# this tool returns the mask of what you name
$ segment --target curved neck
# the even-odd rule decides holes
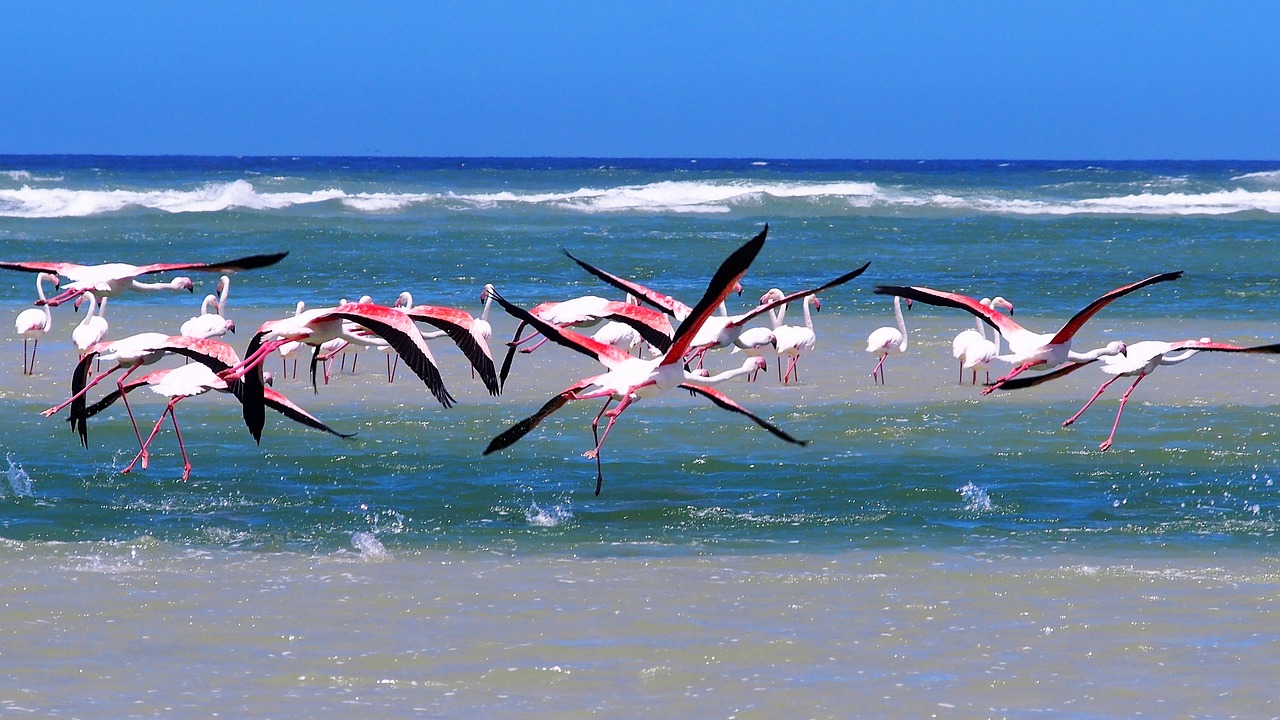
[[[1182,351],[1176,354],[1166,354],[1161,357],[1159,364],[1164,365],[1174,365],[1182,362],[1198,354],[1200,350],[1196,348],[1190,348]]]
[[[41,306],[43,307],[46,320],[46,328],[51,324],[51,309],[45,300],[47,300],[43,286],[44,281],[47,276],[45,273],[38,273],[36,280],[36,287]]]
[[[901,298],[898,296],[894,296],[894,307],[895,317],[898,327],[905,339],[907,332],[904,319],[901,308]],[[807,304],[806,305],[806,319],[808,319]]]
[[[1071,350],[1068,354],[1068,359],[1078,363],[1091,362],[1101,357],[1119,354],[1118,351],[1108,347],[1101,347],[1082,353],[1078,353]]]
[[[83,294],[88,297],[89,307],[85,316],[80,323],[82,325],[87,325],[94,317],[98,309],[98,302],[94,293],[91,292],[87,292]],[[43,297],[43,293],[41,293],[42,299]]]
[[[214,295],[210,294],[203,299],[200,311],[202,315],[210,314],[209,309],[211,304],[217,307],[218,303],[218,297]]]
[[[217,301],[217,311],[219,315],[224,314],[225,310],[225,305],[228,297],[230,281],[228,276],[222,276],[219,283],[221,288]]]
[[[718,374],[705,377],[686,372],[683,382],[701,386],[714,385],[753,372],[757,364],[757,358],[750,358],[741,366]]]

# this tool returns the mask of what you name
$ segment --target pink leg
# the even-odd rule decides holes
[[[132,462],[122,470],[123,475],[129,473],[141,458],[143,461],[143,469],[147,468],[146,459],[146,451],[150,444],[158,433],[163,423],[166,414],[171,413],[173,404],[177,402],[177,398],[173,398],[166,406],[153,428],[145,443],[140,441],[141,449]]]
[[[884,384],[883,365],[888,354],[882,354],[871,375],[874,381],[878,376],[880,384]]]
[[[1043,364],[1043,360],[1036,362],[1029,362],[1019,366],[1008,374],[1000,378],[993,384],[984,388],[981,392],[982,395],[986,395],[1001,387],[1004,383],[1029,369],[1038,365]]]
[[[141,449],[140,454],[143,470],[148,468],[149,455],[146,451],[146,445],[142,440],[138,426],[127,399],[128,395],[124,390],[123,386],[124,382],[131,373],[142,365],[138,364],[127,369],[125,373],[118,379],[117,386],[121,393],[121,399],[124,403],[132,424]]]
[[[84,395],[94,386],[112,373],[123,368],[123,365],[117,365],[104,373],[101,373],[92,378],[81,390],[63,402],[51,408],[44,410],[41,414],[45,417],[50,417],[69,405],[76,400]]]
[[[182,478],[183,482],[189,479],[191,466],[176,418],[176,414],[172,408],[180,398],[175,398],[169,405],[169,415],[173,425],[180,449],[183,457],[184,467]]]
[[[531,347],[522,349],[521,348],[520,352],[525,353],[531,353],[539,348],[549,340],[544,337]],[[525,340],[531,339],[537,336],[531,336]]]
[[[1072,416],[1062,423],[1062,427],[1067,427],[1073,424],[1100,396],[1111,384],[1122,376],[1117,375],[1103,383],[1094,394],[1076,414]]]
[[[1146,375],[1145,373],[1140,373],[1131,386],[1122,396],[1119,402],[1119,406],[1112,430],[1107,440],[1100,444],[1099,449],[1105,451],[1111,447],[1115,433],[1117,429],[1126,403],[1130,395],[1133,391]]]

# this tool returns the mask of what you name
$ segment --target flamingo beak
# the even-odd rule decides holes
[[[912,309],[913,301],[911,298],[906,298],[906,302],[907,310],[909,311]]]
[[[821,312],[821,302],[818,296],[815,294],[813,297],[813,303],[815,312]]]
[[[232,333],[236,333],[236,330],[234,322],[228,322],[227,327],[228,325],[228,330]]]

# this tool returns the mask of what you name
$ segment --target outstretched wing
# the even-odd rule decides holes
[[[415,321],[427,323],[445,332],[466,357],[481,379],[491,395],[497,396],[500,392],[500,386],[491,352],[485,340],[472,332],[474,317],[463,310],[438,306],[418,305],[404,311]]]
[[[1075,314],[1053,337],[1051,344],[1060,344],[1068,342],[1086,321],[1111,302],[1121,297],[1153,284],[1179,279],[1182,275],[1182,271],[1158,274],[1129,285],[1120,287],[1106,293],[1092,302],[1083,309]]]
[[[800,440],[743,407],[726,395],[709,387],[683,383],[679,386],[691,392],[705,396],[720,408],[746,416],[759,426],[785,441],[803,446],[808,444],[808,441]]]
[[[1063,377],[1097,360],[1078,362],[1073,361],[1065,363],[1056,369],[1048,372],[1036,374],[1024,374],[1005,381],[1001,383],[986,383],[987,386],[995,386],[1003,390],[1012,390],[1030,388]]]
[[[138,276],[152,273],[193,270],[213,272],[230,273],[241,270],[248,270],[257,269],[273,265],[279,262],[289,254],[285,252],[254,255],[221,262],[209,263],[156,263],[138,266]]]
[[[657,292],[645,286],[609,273],[575,257],[568,250],[561,248],[563,253],[586,271],[607,283],[632,295],[663,311],[679,317],[687,316],[691,308],[673,297]]]
[[[670,347],[662,358],[661,365],[667,365],[681,362],[698,330],[731,292],[745,274],[764,245],[769,227],[767,223],[758,234],[728,256],[721,264],[711,279],[703,296],[676,330]]]
[[[494,290],[491,295],[510,315],[533,327],[551,341],[592,357],[610,369],[631,358],[629,354],[617,348],[600,342],[579,333],[553,325],[530,312],[508,301]]]
[[[386,341],[423,382],[445,408],[451,407],[455,401],[445,388],[443,380],[420,333],[410,318],[404,313],[396,309],[369,303],[349,303],[330,310],[330,316],[348,320],[368,329]]]
[[[342,438],[352,437],[356,433],[341,433],[331,428],[317,418],[301,408],[284,396],[271,388],[264,388],[264,398],[265,404],[288,418],[305,426],[324,431]]]
[[[521,439],[540,424],[543,420],[564,406],[571,400],[574,393],[591,383],[591,378],[579,381],[569,388],[554,396],[532,415],[519,421],[492,439],[481,455],[487,455],[505,449]]]
[[[30,261],[0,261],[0,269],[8,269],[34,273],[41,272],[53,273],[68,278],[75,270],[84,266],[73,263]]]
[[[819,293],[846,283],[862,274],[871,264],[869,260],[863,266],[816,287],[793,293],[782,298],[760,305],[741,315],[736,316],[732,324],[741,326],[751,319],[774,308],[808,296]]]

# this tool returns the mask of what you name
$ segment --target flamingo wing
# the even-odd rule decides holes
[[[475,318],[463,310],[438,306],[419,305],[405,310],[406,314],[415,321],[426,323],[445,332],[466,357],[481,379],[492,396],[500,395],[500,387],[492,355],[486,341],[473,331]]]
[[[1065,376],[1087,365],[1097,362],[1097,359],[1080,362],[1073,361],[1065,363],[1056,369],[1048,372],[1032,375],[1024,374],[1005,381],[998,387],[1003,390],[1010,390],[1023,389],[1039,385]]]
[[[682,383],[680,387],[708,398],[720,408],[746,416],[759,426],[785,441],[803,446],[808,444],[808,441],[800,440],[743,407],[726,395],[709,387],[701,386],[690,383]]]
[[[342,433],[331,428],[278,392],[270,388],[264,388],[264,398],[266,406],[270,407],[286,417],[308,427],[324,431],[342,438],[352,437],[356,433]]]
[[[962,294],[946,292],[920,286],[907,286],[877,285],[874,289],[875,294],[901,297],[931,305],[956,308],[969,312],[1007,338],[1020,333],[1029,332],[1009,317],[982,304],[973,298]]]
[[[554,396],[533,414],[519,421],[492,439],[481,455],[487,455],[505,449],[521,439],[540,424],[543,420],[567,404],[573,397],[574,393],[591,384],[593,377],[579,381],[569,388]]]
[[[328,314],[333,317],[349,320],[371,331],[386,341],[423,382],[445,408],[451,407],[455,401],[445,388],[443,380],[420,333],[410,318],[400,310],[369,303],[349,303],[336,308]]]
[[[26,261],[0,261],[0,269],[8,269],[27,272],[45,272],[73,279],[77,269],[85,267],[74,263],[58,262]]]
[[[731,292],[745,274],[764,245],[769,227],[767,223],[758,234],[728,256],[721,264],[711,279],[703,296],[675,331],[671,345],[661,360],[661,366],[682,362],[697,331]]]
[[[1108,292],[1096,299],[1072,317],[1053,337],[1050,344],[1061,344],[1069,342],[1075,334],[1085,322],[1111,302],[1121,297],[1153,284],[1178,279],[1183,275],[1183,271],[1177,271],[1158,274]]]
[[[288,255],[288,251],[284,252],[254,255],[221,262],[209,263],[156,263],[138,266],[136,274],[141,275],[163,272],[192,270],[227,273],[243,270],[257,269],[273,265],[281,261]]]
[[[1280,344],[1270,344],[1258,346],[1242,346],[1233,344],[1213,342],[1207,342],[1199,340],[1185,340],[1172,343],[1170,352],[1188,349],[1207,351],[1271,354],[1280,354]]]
[[[761,314],[777,307],[805,297],[819,293],[831,288],[844,284],[862,274],[871,264],[869,260],[863,266],[819,286],[790,294],[780,299],[759,305],[747,312],[734,318],[731,324],[740,325]]]
[[[575,257],[568,250],[561,248],[563,253],[586,271],[607,283],[632,295],[667,313],[677,316],[686,316],[691,311],[690,307],[672,297],[653,290],[645,286],[609,273]]]
[[[611,302],[605,308],[609,313],[608,317],[633,328],[648,343],[664,351],[669,347],[672,341],[673,330],[667,315],[648,308],[623,302]]]
[[[511,303],[494,290],[492,297],[512,316],[532,326],[549,340],[594,358],[599,362],[611,369],[630,359],[630,355],[622,350],[600,342],[579,333],[553,325],[530,312]]]

